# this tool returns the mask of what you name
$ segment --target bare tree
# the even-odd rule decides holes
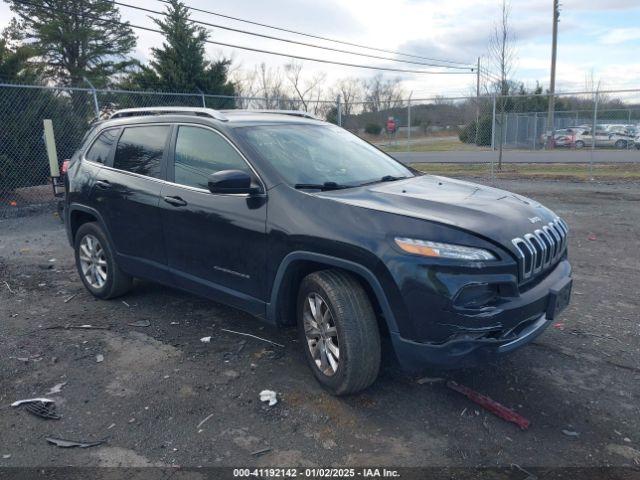
[[[303,63],[292,61],[285,65],[285,74],[293,91],[293,95],[301,104],[304,111],[309,111],[310,103],[316,98],[314,110],[317,110],[319,100],[322,93],[322,85],[326,78],[326,74],[322,72],[317,73],[310,77],[303,75]]]
[[[494,24],[488,47],[489,51],[488,54],[492,72],[494,72],[493,79],[495,79],[494,88],[494,94],[498,95],[498,103],[500,118],[499,122],[500,128],[499,151],[498,169],[502,170],[503,148],[503,138],[504,134],[503,130],[505,114],[505,109],[508,101],[507,97],[511,91],[513,86],[512,77],[515,66],[517,56],[516,39],[510,25],[511,9],[511,4],[509,0],[502,0],[501,15],[499,21]]]
[[[362,99],[364,95],[362,82],[358,79],[353,77],[350,77],[339,80],[332,89],[332,97],[336,99],[339,94],[341,98],[341,105],[342,113],[346,116],[353,114],[355,105],[354,104]]]
[[[365,110],[372,112],[377,112],[402,106],[402,98],[404,93],[401,87],[400,78],[390,79],[384,79],[383,74],[378,74],[368,80],[363,81],[364,92]]]

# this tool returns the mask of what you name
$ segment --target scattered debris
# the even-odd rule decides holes
[[[48,392],[45,393],[45,395],[51,395],[56,394],[61,392],[62,387],[64,387],[67,383],[66,381],[57,384],[51,388]]]
[[[284,345],[280,344],[264,338],[254,335],[247,333],[239,332],[223,328],[221,330],[226,332],[244,336],[246,336],[266,342],[279,347],[284,348]]]
[[[104,361],[104,356],[101,354],[97,354],[95,358],[96,362],[96,363],[100,363]]]
[[[562,432],[564,435],[572,437],[579,437],[580,435],[580,433],[579,432],[567,430],[563,429]]]
[[[562,322],[558,322],[558,323],[553,324],[553,327],[558,329],[560,330],[564,330],[565,326],[566,325]]]
[[[56,258],[52,258],[48,260],[50,263],[54,263],[58,260]]]
[[[80,293],[75,293],[64,300],[64,303],[67,303],[77,296]]]
[[[116,426],[116,425],[117,424],[113,423],[107,427],[107,431],[108,430]]]
[[[129,326],[136,327],[148,327],[152,324],[147,320],[140,320],[128,324]]]
[[[516,464],[512,463],[510,466],[517,469],[523,473],[527,475],[527,477],[523,480],[536,480],[539,478],[538,477]]]
[[[495,415],[507,421],[514,423],[524,430],[526,430],[530,425],[530,421],[512,410],[495,401],[490,398],[454,381],[450,380],[446,383],[447,387],[464,395],[471,400]]]
[[[106,440],[102,440],[94,442],[85,442],[66,440],[57,438],[47,437],[46,440],[50,443],[59,447],[64,448],[71,448],[75,447],[82,448],[87,448],[100,445],[106,442]]]
[[[7,281],[3,281],[4,284],[7,288],[11,294],[14,294],[15,293],[12,289],[8,282]]]
[[[273,449],[270,447],[266,447],[261,449],[260,449],[251,453],[252,456],[258,456],[262,455],[271,451]]]
[[[234,380],[240,377],[240,375],[237,371],[230,369],[223,371],[223,375],[228,378]]]
[[[61,416],[57,414],[56,409],[55,401],[47,398],[33,398],[29,399],[25,399],[16,401],[11,404],[11,407],[16,407],[24,405],[25,410],[34,415],[44,419],[52,419],[57,420],[61,418]]]
[[[126,306],[129,308],[130,308],[130,306],[126,301],[122,300],[121,302]]]
[[[196,428],[196,429],[200,429],[201,426],[211,418],[214,414],[214,412],[206,417],[201,421],[199,423]]]
[[[597,240],[597,236],[594,234],[592,233],[588,235],[587,238],[590,241],[595,241]]]
[[[181,323],[177,322],[173,321],[174,322],[170,322],[170,325],[178,325]]]
[[[264,390],[260,392],[259,397],[261,402],[268,402],[269,407],[270,406],[274,406],[278,401],[276,392],[271,390]]]
[[[204,337],[200,338],[200,341],[203,343],[210,343],[212,337],[210,336],[206,336],[208,337]]]
[[[416,384],[417,383],[421,385],[424,384],[428,384],[440,382],[444,381],[444,378],[438,377],[423,377],[416,380]]]
[[[3,454],[2,457],[4,459],[9,459],[11,458],[11,454]]]

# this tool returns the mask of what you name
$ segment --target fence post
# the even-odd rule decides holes
[[[536,150],[537,134],[537,112],[534,112],[534,120],[533,139],[533,148],[534,152]]]
[[[99,121],[100,115],[100,111],[99,106],[96,89],[95,88],[93,84],[89,81],[87,77],[83,77],[83,80],[90,86],[93,98],[94,106],[96,115],[96,119],[98,119]]]
[[[596,134],[597,122],[598,106],[599,94],[597,90],[594,94],[594,110],[592,130],[591,132],[592,140],[591,153],[589,165],[589,177],[593,182],[593,156],[595,151],[596,143]]]
[[[492,135],[491,142],[491,147],[492,151],[495,151],[495,138],[496,116],[496,95],[494,94],[493,93],[492,100],[493,105],[492,110],[492,122],[491,137]]]
[[[342,112],[341,99],[341,95],[338,95],[336,100],[337,114],[337,122],[338,126],[342,127]]]
[[[413,92],[411,92],[408,99],[407,108],[408,112],[407,113],[407,151],[410,151],[411,129],[411,100]]]
[[[197,92],[200,94],[201,99],[202,103],[202,107],[205,108],[206,108],[206,103],[205,96],[203,92],[200,88],[196,87]]]

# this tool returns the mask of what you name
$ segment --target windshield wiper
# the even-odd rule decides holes
[[[378,183],[395,181],[403,179],[410,178],[411,177],[401,176],[385,175],[379,179],[367,182],[360,184],[360,186],[363,186],[370,185]]]
[[[339,184],[335,182],[325,182],[321,184],[303,183],[294,184],[295,189],[317,189],[323,191],[343,189],[348,188],[352,188],[354,185],[345,185]]]

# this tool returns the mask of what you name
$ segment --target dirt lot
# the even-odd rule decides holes
[[[400,373],[387,353],[380,379],[363,394],[346,398],[332,398],[316,384],[306,366],[294,330],[277,331],[238,311],[153,283],[141,282],[122,300],[96,301],[85,292],[75,270],[61,223],[52,213],[0,221],[0,466],[133,466],[302,465],[489,466],[517,464],[523,466],[640,466],[640,253],[640,185],[627,183],[607,185],[542,181],[501,181],[501,186],[538,199],[564,217],[572,228],[569,247],[575,274],[573,303],[558,322],[534,343],[492,366],[453,372],[427,371],[429,377],[455,379],[518,411],[533,423],[526,432],[496,417],[438,381],[420,383]],[[42,420],[8,405],[18,399],[44,395],[52,386],[64,382],[61,392],[54,395],[62,420]],[[104,445],[86,449],[62,449],[46,443],[48,435],[83,441],[107,440]],[[256,334],[284,345],[284,349],[225,332],[221,328]],[[279,392],[279,403],[271,408],[259,402],[258,392],[269,388]],[[66,329],[67,324],[109,327],[97,330]],[[129,325],[148,320],[149,327]],[[268,447],[272,450],[260,455],[251,454]],[[210,344],[199,340],[211,335]]]

